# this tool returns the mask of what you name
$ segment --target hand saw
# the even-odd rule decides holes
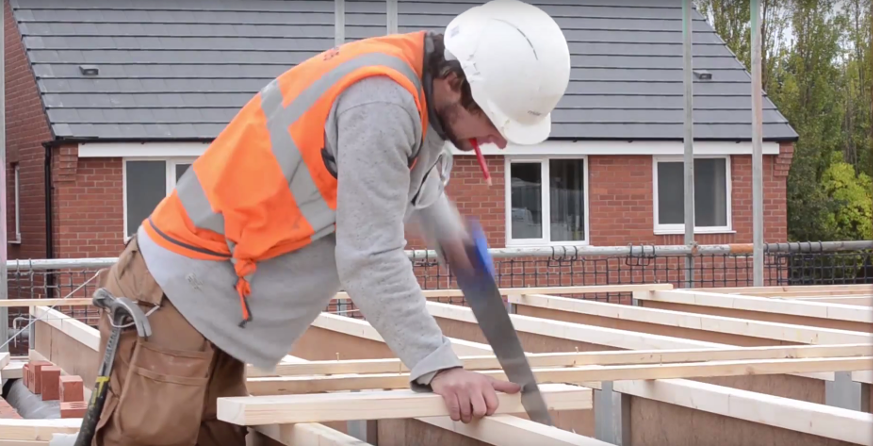
[[[512,323],[496,282],[494,267],[488,249],[486,236],[475,220],[471,225],[472,244],[467,247],[467,253],[472,266],[472,271],[453,271],[456,275],[459,286],[474,314],[480,327],[509,380],[521,386],[521,401],[531,420],[551,426],[552,422],[547,407]]]

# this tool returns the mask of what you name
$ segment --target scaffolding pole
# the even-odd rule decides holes
[[[763,263],[764,251],[763,218],[764,214],[763,189],[762,131],[762,98],[763,94],[762,81],[761,52],[762,43],[761,28],[761,5],[760,0],[752,0],[750,13],[751,29],[751,37],[752,109],[752,174],[753,235],[753,280],[754,286],[763,286]]]
[[[692,38],[693,32],[691,0],[683,0],[683,49],[684,105],[684,221],[685,229],[684,244],[691,247],[694,243],[694,226],[695,222],[694,201],[694,168],[693,145],[693,83],[692,50]],[[694,259],[690,255],[685,257],[685,288],[691,288],[694,280]]]
[[[0,275],[2,279],[0,287],[0,299],[8,299],[8,281],[7,266],[8,254],[7,249],[8,245],[7,240],[7,180],[6,176],[7,168],[6,143],[5,89],[5,7],[1,7],[0,12],[0,73],[4,73],[0,78],[0,167],[0,215]],[[8,345],[4,345],[8,339],[8,308],[4,306],[0,310],[0,318],[2,322],[0,326],[0,338],[2,346],[0,351],[4,352],[8,351]]]

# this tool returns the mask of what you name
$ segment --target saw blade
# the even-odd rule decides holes
[[[458,284],[474,314],[482,331],[509,380],[521,386],[521,401],[531,420],[551,426],[552,422],[547,406],[537,384],[536,380],[512,323],[494,276],[493,267],[484,244],[484,235],[475,226],[473,229],[474,245],[468,248],[468,257],[473,265],[473,272],[466,274],[460,272],[457,276]]]

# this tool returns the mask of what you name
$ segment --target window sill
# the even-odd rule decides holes
[[[736,234],[735,230],[723,228],[710,229],[704,228],[694,228],[694,235],[713,235]],[[676,230],[672,229],[654,229],[654,235],[684,235],[685,232],[684,229],[680,229]]]

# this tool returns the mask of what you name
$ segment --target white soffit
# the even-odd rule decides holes
[[[78,158],[99,158],[112,157],[135,158],[169,158],[178,157],[195,158],[201,155],[209,145],[208,143],[184,142],[175,143],[171,142],[118,143],[110,143],[91,142],[87,143],[80,143],[78,147]]]
[[[528,146],[509,145],[503,151],[491,144],[480,146],[484,155],[525,156],[596,155],[684,155],[684,143],[679,141],[547,141],[541,144]],[[722,142],[700,141],[693,144],[693,152],[698,155],[752,155],[752,142]],[[779,143],[773,142],[763,142],[761,152],[765,155],[779,155]],[[463,152],[452,146],[452,152],[456,155],[473,155],[473,151]]]
[[[631,142],[609,141],[547,141],[541,144],[530,146],[511,145],[502,151],[490,143],[481,147],[484,155],[524,156],[608,155],[683,155],[685,145],[680,141],[643,141]],[[79,144],[79,158],[119,157],[132,158],[147,158],[196,157],[203,154],[209,143],[181,142],[108,143],[91,142]],[[701,141],[694,144],[694,153],[700,155],[752,155],[752,144],[748,142],[717,142]],[[763,155],[779,155],[779,144],[775,142],[763,142],[762,147]],[[452,152],[459,156],[473,155],[473,151],[463,153],[452,146]]]

